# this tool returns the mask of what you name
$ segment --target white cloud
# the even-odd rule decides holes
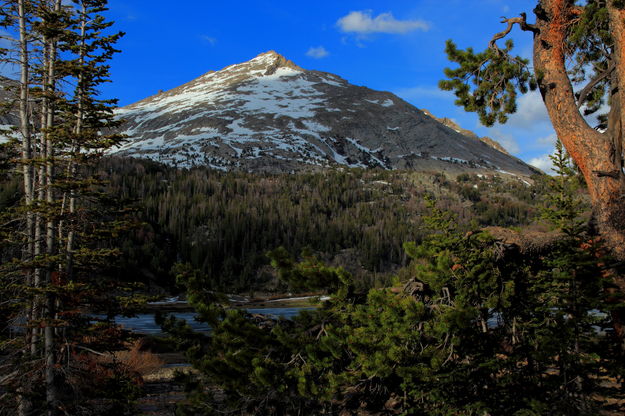
[[[550,119],[540,93],[537,91],[532,91],[518,98],[518,103],[517,112],[510,116],[508,124],[516,127],[531,128],[547,123],[550,124]]]
[[[540,156],[532,158],[528,163],[533,166],[541,170],[546,173],[551,175],[555,174],[553,168],[553,164],[550,158],[549,159],[550,154],[545,154]]]
[[[383,13],[375,17],[372,16],[372,11],[367,10],[363,11],[353,11],[338,20],[337,24],[341,30],[346,33],[356,33],[362,35],[376,33],[399,34],[405,34],[417,30],[427,31],[430,27],[428,22],[421,20],[397,20],[391,12]]]
[[[310,47],[306,54],[308,56],[316,59],[320,59],[328,56],[329,52],[323,46],[320,46],[316,47]]]
[[[498,142],[511,154],[515,154],[520,152],[520,148],[518,143],[512,134],[505,133],[497,128],[492,128],[494,129],[490,129],[489,133],[492,139],[496,140]]]
[[[211,45],[215,45],[217,43],[217,39],[213,37],[206,35],[201,35],[200,38],[205,42]]]
[[[406,100],[412,100],[416,101],[420,99],[431,99],[454,100],[454,94],[449,91],[444,91],[439,88],[435,86],[417,86],[415,87],[407,88],[403,88],[393,91],[393,93]]]
[[[557,134],[553,133],[547,136],[541,137],[536,140],[536,144],[541,147],[545,147],[552,148],[554,147],[557,140]]]

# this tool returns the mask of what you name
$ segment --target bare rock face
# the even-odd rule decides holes
[[[485,136],[478,139],[483,142],[501,152],[505,154],[509,155],[508,151],[498,142],[490,137]]]
[[[453,119],[447,118],[439,118],[435,116],[427,110],[423,110],[424,113],[434,119],[457,132],[469,138],[479,140],[501,152],[505,154],[509,155],[506,149],[499,143],[493,139],[489,137],[480,137],[472,131],[464,129],[457,124]]]
[[[158,94],[118,110],[119,116],[125,119],[124,131],[130,138],[125,144],[114,150],[116,154],[148,158],[179,167],[207,166],[223,170],[283,172],[337,166],[427,170],[443,169],[452,165],[457,168],[496,170],[525,177],[539,171],[481,141],[457,132],[392,94],[353,85],[338,76],[328,73],[304,70],[273,51],[260,55],[250,61],[208,73],[179,87]]]

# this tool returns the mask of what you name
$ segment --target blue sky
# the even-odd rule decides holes
[[[309,2],[276,0],[215,2],[203,0],[189,0],[178,2],[151,0],[109,0],[109,17],[116,21],[116,28],[127,33],[118,46],[122,51],[112,62],[112,82],[102,90],[106,96],[119,98],[121,105],[126,105],[163,90],[173,88],[210,70],[218,70],[229,65],[246,61],[265,51],[275,50],[302,67],[334,73],[355,84],[392,92],[418,107],[430,110],[435,116],[452,118],[462,126],[498,140],[513,154],[529,162],[544,160],[553,147],[554,135],[538,93],[521,98],[518,115],[512,116],[508,124],[487,129],[479,125],[475,114],[467,113],[453,104],[454,96],[437,88],[437,81],[443,77],[443,68],[450,65],[444,54],[444,40],[451,38],[462,48],[472,46],[477,50],[484,49],[493,34],[506,28],[500,21],[502,16],[513,17],[526,10],[531,19],[535,0],[388,0],[384,1],[320,0]],[[528,58],[531,53],[531,36],[515,28],[513,33],[518,52]]]

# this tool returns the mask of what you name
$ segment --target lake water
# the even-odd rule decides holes
[[[139,314],[133,317],[116,317],[115,322],[121,325],[126,329],[139,333],[146,334],[158,334],[162,332],[160,327],[154,321],[154,314]],[[304,310],[313,310],[316,308],[269,308],[247,309],[247,312],[254,314],[261,314],[290,319],[297,315]],[[168,314],[187,321],[192,328],[197,331],[208,332],[210,329],[206,323],[195,321],[195,312],[174,312]]]

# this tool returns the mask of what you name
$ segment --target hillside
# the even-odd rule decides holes
[[[424,200],[425,194],[436,197],[441,208],[455,212],[462,227],[487,226],[525,226],[535,221],[542,190],[538,179],[533,187],[502,174],[485,175],[469,174],[452,175],[439,172],[388,171],[380,169],[332,169],[321,172],[301,172],[294,174],[265,174],[238,172],[222,172],[207,168],[177,169],[153,162],[129,158],[111,158],[101,167],[101,175],[109,184],[109,191],[120,208],[137,207],[137,219],[144,225],[123,241],[114,244],[126,251],[122,273],[166,286],[171,284],[169,270],[175,261],[188,262],[209,278],[215,286],[229,291],[272,290],[276,285],[274,272],[268,265],[267,251],[283,246],[295,257],[305,250],[318,254],[327,262],[346,267],[355,274],[360,285],[368,287],[385,283],[406,260],[403,244],[407,241],[420,241],[428,232],[421,218],[428,213]]]

